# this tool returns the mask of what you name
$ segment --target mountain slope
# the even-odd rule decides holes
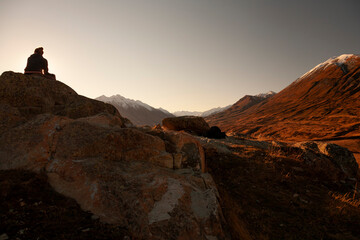
[[[121,114],[123,116],[129,119],[133,124],[138,125],[155,125],[161,123],[162,119],[169,117],[173,117],[173,115],[163,109],[156,109],[138,100],[137,101],[123,97],[120,95],[116,95],[109,97],[103,95],[95,99],[113,105]]]
[[[302,140],[311,139],[325,139],[354,138],[359,137],[360,121],[360,56],[347,54],[332,58],[312,69],[279,93],[263,102],[256,104],[250,108],[239,111],[233,107],[221,115],[207,119],[211,125],[217,125],[222,129],[229,133],[249,135],[253,137],[272,139]]]
[[[223,112],[236,105],[244,105],[243,107],[247,108],[267,98],[272,96],[277,93],[270,91],[266,93],[259,94],[255,96],[245,95],[244,99],[240,99],[238,102],[233,105],[230,105],[223,107],[212,108],[212,109],[203,112],[193,111],[179,111],[172,113],[176,116],[198,116],[211,119],[214,119],[218,117],[223,115]],[[212,117],[212,115],[216,115],[214,114],[220,114],[216,117]],[[238,108],[240,107],[235,107]]]
[[[266,100],[276,94],[276,93],[271,91],[265,94],[259,94],[255,96],[247,95],[242,98],[234,104],[227,109],[218,113],[206,117],[206,120],[212,124],[213,125],[217,125],[222,127],[224,126],[231,125],[234,119],[241,115],[241,113],[250,108],[265,101]]]

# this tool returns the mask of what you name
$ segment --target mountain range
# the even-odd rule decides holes
[[[227,105],[229,106],[213,108],[209,110],[203,112],[195,111],[179,111],[172,113],[176,116],[194,116],[207,117],[214,114],[221,113],[232,107],[234,105]],[[261,101],[276,94],[275,92],[271,91],[270,91],[266,93],[262,93],[254,96],[247,95],[244,97],[252,97],[258,101]]]
[[[210,115],[215,114],[219,112],[221,112],[231,107],[231,105],[229,105],[225,107],[221,107],[213,108],[209,110],[203,112],[197,111],[177,111],[173,113],[173,115],[178,116],[195,116],[206,117]]]
[[[103,95],[95,99],[113,105],[124,117],[129,119],[133,124],[138,125],[151,125],[149,126],[155,125],[161,123],[162,119],[169,117],[174,117],[174,115],[163,109],[157,109],[153,107],[138,100],[134,100],[126,98],[120,95],[116,95],[109,97]]]
[[[223,112],[207,117],[206,120],[212,125],[216,125],[231,135],[240,135],[260,139],[272,139],[292,141],[315,140],[330,140],[347,147],[359,156],[360,146],[360,55],[345,54],[340,56],[331,58],[313,68],[277,94],[263,101],[259,101],[255,98],[247,96],[237,102],[230,108]]]
[[[224,107],[219,107],[208,110],[203,112],[196,111],[179,111],[172,113],[162,108],[155,108],[149,105],[138,100],[129,99],[122,96],[118,94],[108,97],[103,95],[95,99],[112,105],[117,108],[121,115],[129,119],[133,124],[138,125],[147,125],[152,126],[161,123],[162,119],[170,117],[179,116],[197,116],[206,117],[228,109],[231,105]]]
[[[196,116],[205,117],[225,111],[233,106],[230,105],[223,107],[212,108],[212,109],[202,112],[198,111],[177,111],[172,113],[162,108],[155,108],[149,105],[138,100],[129,99],[122,96],[118,94],[110,97],[103,95],[95,99],[103,102],[108,103],[116,107],[119,112],[125,117],[129,119],[133,124],[138,125],[147,125],[152,126],[161,123],[162,119],[169,117],[180,116]],[[258,102],[263,100],[275,94],[273,91],[269,91],[269,92],[256,95],[257,96],[244,96],[254,98],[254,101]]]
[[[265,140],[301,141],[308,140],[322,140],[333,141],[352,150],[356,157],[360,160],[360,99],[359,81],[360,71],[360,55],[345,54],[340,56],[331,58],[315,67],[300,77],[287,87],[278,93],[270,92],[253,96],[246,95],[234,104],[221,108],[216,108],[203,112],[196,112],[182,111],[171,113],[163,109],[156,109],[140,101],[131,100],[118,95],[110,97],[102,96],[96,99],[114,105],[122,115],[137,125],[153,125],[161,123],[162,119],[168,117],[190,115],[204,117],[211,126],[218,126],[229,135],[245,136]]]

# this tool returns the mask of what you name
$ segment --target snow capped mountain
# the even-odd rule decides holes
[[[120,95],[116,95],[109,97],[103,95],[95,99],[97,100],[108,103],[116,107],[122,116],[128,118],[133,124],[138,125],[151,125],[149,126],[155,125],[161,123],[162,119],[169,117],[173,117],[173,115],[164,109],[156,109],[147,104],[144,103],[138,100],[129,99],[124,97]]]
[[[179,116],[201,116],[202,112],[196,111],[175,111],[177,112],[173,112],[172,114],[178,117]]]
[[[267,98],[276,94],[276,92],[272,91],[270,91],[266,93],[262,93],[254,96],[257,96],[255,97]]]
[[[110,97],[107,97],[103,95],[95,99],[97,100],[109,103],[113,102],[118,104],[122,106],[120,107],[127,108],[138,108],[143,107],[149,110],[149,111],[156,110],[156,109],[138,100],[129,99],[124,97],[120,95],[114,95]]]
[[[356,59],[360,59],[360,55],[350,54],[344,54],[337,57],[333,57],[324,62],[319,64],[296,80],[295,82],[298,82],[307,77],[315,73],[316,71],[328,69],[327,68],[332,65],[335,65],[342,68],[342,70],[344,73],[350,69],[346,69],[350,67],[351,68],[355,66],[356,64]]]
[[[300,141],[318,139],[330,139],[347,140],[359,137],[360,123],[360,56],[352,54],[345,54],[340,56],[331,58],[313,68],[301,77],[284,89],[272,97],[248,107],[251,99],[250,98],[241,100],[226,111],[207,118],[209,124],[218,126],[224,131],[231,133],[250,136],[255,138],[270,139],[283,139]]]
[[[214,114],[224,111],[231,107],[231,105],[230,105],[223,107],[219,107],[211,109],[202,113],[200,116],[202,117],[206,117],[211,115]]]
[[[206,117],[213,114],[223,111],[231,107],[231,105],[224,107],[211,108],[213,109],[211,109],[203,112],[195,111],[178,111],[173,113],[173,115],[178,116],[195,116]]]

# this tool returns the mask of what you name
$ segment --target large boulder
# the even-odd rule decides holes
[[[359,229],[359,210],[357,202],[358,196],[356,191],[359,178],[352,178],[353,174],[347,175],[345,168],[357,169],[350,155],[344,154],[341,165],[337,164],[335,159],[323,151],[321,146],[333,148],[333,146],[317,142],[306,142],[294,145],[290,143],[260,141],[253,139],[243,139],[228,137],[226,141],[203,138],[199,138],[205,150],[208,169],[215,181],[221,195],[221,202],[226,220],[233,239],[318,239],[325,238],[332,239],[335,235],[337,239],[357,239],[360,234],[355,230]],[[324,229],[333,229],[334,222],[338,223],[336,229],[324,237]],[[346,153],[345,149],[338,149],[339,157],[341,152]]]
[[[201,170],[201,172],[206,172],[206,167],[205,154],[202,145],[199,140],[195,137],[185,132],[170,131],[166,130],[164,131],[157,129],[153,129],[146,132],[149,134],[160,137],[165,143],[166,151],[172,154],[174,159],[174,169],[185,168],[191,168],[196,171]]]
[[[125,127],[123,118],[109,105],[79,96],[69,88],[61,83],[46,79],[5,72],[0,79],[0,116],[8,116],[1,121],[0,148],[0,170],[23,169],[45,173],[51,186],[58,192],[76,200],[84,210],[90,211],[102,221],[128,229],[132,234],[132,239],[225,239],[226,235],[223,230],[223,218],[216,186],[210,175],[204,172],[205,162],[203,149],[197,140],[189,134],[176,132],[162,132],[150,134],[140,129]],[[48,87],[59,88],[46,91]],[[55,104],[56,101],[62,101],[60,105]],[[44,94],[44,99],[37,93]],[[18,88],[18,83],[24,87]],[[4,89],[11,89],[7,93]]]
[[[15,118],[14,121],[18,121],[31,118],[39,114],[48,113],[61,116],[66,116],[74,119],[94,115],[105,112],[120,118],[123,126],[127,122],[112,105],[78,95],[75,91],[63,83],[62,82],[49,79],[35,75],[25,75],[20,73],[8,72],[4,72],[0,77],[0,108],[6,108],[10,110],[6,119]],[[3,110],[1,114],[5,114]]]
[[[226,137],[226,133],[221,131],[221,129],[220,128],[216,126],[213,126],[207,131],[205,136],[208,138],[219,139],[224,139]]]
[[[201,136],[205,136],[206,134],[210,129],[209,125],[206,122],[202,117],[190,116],[184,116],[182,117],[177,117],[167,118],[163,119],[162,124],[164,129],[168,130],[183,131],[196,135]]]
[[[321,142],[308,141],[306,142],[300,142],[293,145],[303,150],[302,156],[308,164],[312,165],[313,169],[316,169],[320,172],[325,176],[334,181],[343,180],[347,178],[358,178],[358,171],[359,167],[353,154],[347,149],[343,147],[331,143]]]
[[[171,136],[173,143],[177,147],[183,163],[178,164],[179,170],[172,170],[176,159],[178,155],[166,151],[165,143],[161,138],[145,133],[133,128],[121,128],[117,126],[106,125],[105,121],[96,120],[97,117],[75,119],[70,119],[66,117],[44,114],[38,116],[24,124],[4,133],[0,138],[0,169],[26,169],[38,172],[44,172],[48,175],[51,186],[57,191],[76,200],[84,209],[100,217],[102,221],[124,227],[130,230],[135,238],[146,239],[176,239],[184,235],[186,239],[206,239],[206,236],[224,238],[222,227],[222,215],[216,187],[210,175],[196,170],[199,166],[199,154],[196,149],[188,150],[194,142],[184,136]],[[182,168],[184,164],[188,163],[189,159],[194,160],[198,166],[191,165],[187,168]]]
[[[353,153],[346,148],[340,146],[332,143],[320,142],[317,143],[320,153],[321,153],[329,157],[334,164],[339,168],[350,178],[354,178],[357,176],[358,172],[358,165],[354,156]]]

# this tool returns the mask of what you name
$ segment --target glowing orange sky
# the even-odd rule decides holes
[[[319,63],[331,57],[345,53],[359,53],[360,33],[358,29],[360,16],[357,12],[360,8],[358,1],[324,1],[246,0],[120,0],[116,1],[72,0],[0,0],[0,73],[8,70],[22,72],[26,64],[27,57],[31,55],[36,47],[43,46],[45,52],[44,57],[48,59],[50,72],[55,73],[58,79],[71,87],[81,95],[93,98],[103,95],[112,95],[119,94],[125,97],[140,100],[154,107],[161,107],[171,111],[183,110],[204,111],[214,107],[230,105],[246,94],[257,94],[271,90],[279,91]]]

